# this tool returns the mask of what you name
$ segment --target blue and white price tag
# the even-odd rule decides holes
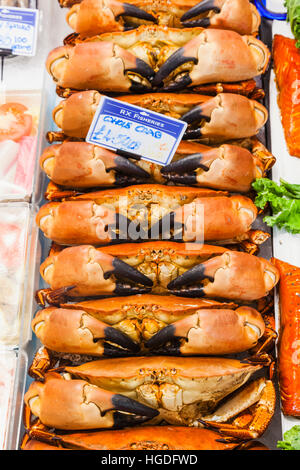
[[[38,23],[38,10],[22,8],[8,7],[0,7],[0,48],[7,49],[11,49],[13,54],[17,55],[34,56],[36,48]]]
[[[185,122],[121,101],[104,96],[101,99],[87,136],[86,141],[92,144],[97,145],[114,150],[122,150],[135,154],[145,160],[163,165],[169,164],[182,138],[187,126]]]

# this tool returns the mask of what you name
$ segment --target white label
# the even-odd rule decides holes
[[[109,149],[125,151],[136,155],[145,160],[163,165],[167,165],[172,159],[186,129],[187,123],[125,102],[103,96],[101,99],[86,139],[88,143],[101,146]]]
[[[32,9],[26,9],[11,7],[2,7],[0,10],[0,48],[11,50],[13,54],[18,55],[31,56],[35,56],[37,37],[38,15],[40,11]]]

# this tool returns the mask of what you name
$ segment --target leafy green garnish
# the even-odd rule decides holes
[[[296,40],[297,40],[296,45],[299,49],[300,47],[300,0],[285,0],[285,4],[284,4],[287,9],[287,21],[290,22],[291,28]]]
[[[300,450],[300,425],[295,425],[289,430],[284,433],[284,440],[282,441],[278,441],[277,446],[279,448],[285,450]]]
[[[257,179],[252,185],[256,192],[258,193],[255,202],[256,206],[262,209],[269,203],[272,209],[272,216],[267,216],[263,219],[266,224],[272,227],[276,225],[280,228],[294,234],[296,233],[300,233],[300,184],[290,184],[281,179],[280,181],[280,185],[269,179],[266,178]]]

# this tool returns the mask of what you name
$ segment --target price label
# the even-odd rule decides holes
[[[0,48],[11,50],[14,55],[35,56],[37,38],[38,18],[39,11],[34,9],[25,9],[13,7],[2,7],[0,10]]]
[[[167,165],[171,160],[178,146],[187,127],[187,123],[122,101],[103,96],[101,99],[87,136],[86,141],[92,144],[101,146],[109,149],[126,151],[135,154],[145,160],[163,165]]]

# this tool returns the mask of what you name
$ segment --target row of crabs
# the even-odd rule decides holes
[[[46,236],[54,242],[48,257],[41,265],[40,274],[50,287],[39,291],[36,298],[44,308],[37,313],[32,323],[33,330],[42,343],[29,370],[34,379],[25,396],[25,449],[67,448],[114,449],[177,449],[182,448],[231,449],[262,435],[274,414],[275,394],[273,383],[261,371],[272,362],[266,351],[276,338],[268,295],[280,278],[272,263],[255,255],[259,247],[270,235],[252,228],[258,213],[249,195],[253,179],[265,176],[276,160],[255,136],[269,117],[266,108],[255,100],[264,96],[253,79],[266,70],[270,54],[265,45],[253,36],[239,36],[256,34],[260,21],[255,7],[246,0],[205,0],[200,3],[163,0],[155,2],[133,1],[126,4],[110,0],[61,1],[61,6],[71,7],[66,19],[76,33],[66,38],[65,45],[48,54],[47,68],[57,85],[57,93],[65,99],[53,110],[53,120],[62,131],[48,133],[49,143],[58,142],[44,150],[40,162],[50,181],[46,193],[47,202],[37,214],[37,223]],[[111,151],[88,144],[84,141],[102,92],[144,92],[157,89],[157,93],[121,95],[118,99],[185,120],[188,128],[171,164],[164,167],[146,162],[131,154]],[[145,423],[149,426],[131,427],[125,430],[99,431]],[[196,244],[200,232],[202,240],[213,245]],[[183,88],[185,93],[172,93]]]

